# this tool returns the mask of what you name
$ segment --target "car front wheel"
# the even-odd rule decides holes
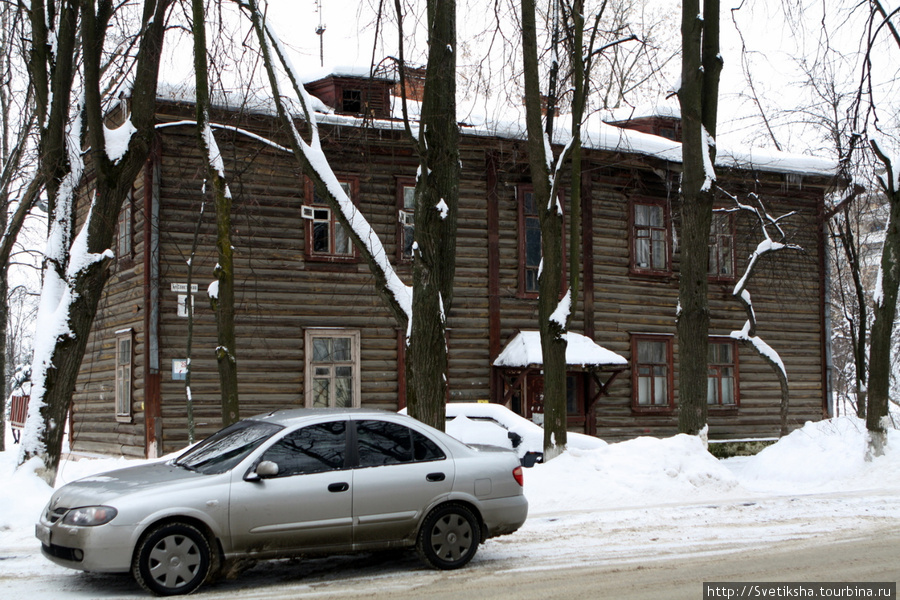
[[[210,572],[210,544],[206,536],[194,526],[186,523],[170,523],[159,526],[143,538],[137,548],[132,567],[132,573],[138,584],[152,593],[165,596],[187,594],[196,590],[207,578]]]
[[[478,520],[469,508],[458,504],[445,504],[434,509],[426,518],[419,532],[417,543],[417,549],[420,556],[425,563],[435,568],[447,570],[460,568],[468,563],[476,553],[480,540],[480,529]]]

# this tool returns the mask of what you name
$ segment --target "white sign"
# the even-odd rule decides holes
[[[171,283],[171,292],[187,293],[187,283]],[[191,284],[191,293],[198,293],[198,284]]]
[[[178,302],[177,315],[184,318],[188,317],[187,304],[187,298],[190,297],[186,294],[178,294]],[[190,296],[191,308],[194,311],[194,297],[193,295]]]
[[[187,359],[172,359],[172,376],[173,380],[185,380],[187,372],[188,367],[188,363]]]

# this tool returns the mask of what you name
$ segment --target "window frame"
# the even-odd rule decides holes
[[[115,335],[114,369],[115,391],[114,389],[115,419],[120,422],[131,422],[133,418],[133,383],[134,349],[134,333],[132,328],[117,331]],[[123,345],[127,341],[127,350],[123,351]],[[127,351],[127,357],[122,355]]]
[[[629,250],[629,270],[631,275],[669,276],[673,273],[672,268],[673,252],[671,246],[671,224],[672,224],[670,208],[667,199],[654,198],[643,196],[631,196],[628,202],[628,228]],[[651,245],[650,253],[652,258],[652,231],[657,230],[662,231],[664,236],[665,264],[661,269],[653,266],[643,267],[637,263],[638,252],[637,245],[639,238],[637,234],[636,215],[636,206],[653,206],[662,208],[663,223],[662,227],[645,226],[651,231],[650,241]]]
[[[116,256],[118,260],[126,263],[133,261],[134,257],[134,193],[133,189],[128,192],[118,216],[116,231]]]
[[[632,401],[632,411],[638,413],[671,413],[675,410],[674,389],[674,336],[666,334],[648,334],[632,333],[631,338]],[[642,364],[656,365],[660,363],[638,363],[639,354],[638,350],[640,342],[660,342],[666,344],[666,370],[667,400],[665,404],[640,404],[640,368]]]
[[[733,370],[733,403],[725,404],[721,403],[721,376],[717,377],[720,381],[719,386],[719,395],[720,401],[716,403],[710,403],[708,392],[707,395],[707,404],[708,410],[716,412],[727,412],[736,411],[740,405],[740,379],[739,356],[739,345],[737,340],[726,336],[710,336],[709,340],[709,344],[726,344],[732,347],[732,361],[729,365]],[[714,363],[708,358],[708,370],[726,365],[726,363]],[[709,383],[710,376],[708,372],[707,379]]]
[[[305,366],[304,389],[304,406],[308,408],[317,408],[314,404],[314,391],[315,369],[316,365],[349,366],[353,368],[351,408],[359,408],[361,404],[360,386],[361,382],[360,365],[360,344],[361,336],[359,330],[332,329],[321,329],[309,328],[304,333],[304,360]],[[350,361],[335,361],[328,363],[318,363],[313,361],[313,344],[315,338],[341,338],[350,339],[351,357]],[[329,393],[328,408],[333,408],[335,404],[334,390],[332,386]],[[332,371],[330,378],[332,385],[336,374]]]
[[[350,249],[349,254],[337,253],[334,248],[336,227],[341,225],[327,201],[320,203],[316,203],[316,192],[314,182],[309,178],[305,178],[303,207],[315,210],[328,209],[328,224],[329,248],[328,252],[313,251],[314,224],[321,221],[312,218],[304,217],[304,257],[306,261],[326,263],[357,263],[359,259],[358,250],[347,232]],[[337,176],[339,183],[348,185],[350,192],[350,198],[354,205],[358,207],[359,185],[358,176]]]
[[[710,238],[709,249],[710,263],[708,269],[708,276],[709,280],[715,282],[730,283],[734,282],[737,278],[736,274],[737,268],[735,244],[736,238],[735,220],[733,211],[721,209],[714,209],[710,229]],[[716,257],[716,263],[718,266],[718,259],[719,255],[718,250],[721,239],[728,239],[730,243],[730,260],[731,274],[722,274],[713,272],[712,268],[713,264],[713,257]],[[715,222],[717,215],[724,216],[727,220],[726,233],[721,233],[715,230]]]
[[[396,239],[397,251],[396,253],[398,262],[409,263],[413,260],[412,251],[408,255],[405,251],[405,234],[408,227],[412,230],[413,240],[415,240],[415,224],[409,225],[404,222],[404,213],[411,215],[414,221],[414,216],[415,206],[413,206],[411,212],[405,205],[405,190],[409,188],[415,189],[416,181],[414,178],[402,178],[398,177],[396,181],[396,206],[397,222]]]
[[[542,233],[540,223],[540,215],[539,211],[533,214],[525,213],[525,200],[526,194],[533,193],[533,185],[529,183],[516,186],[518,248],[517,268],[518,274],[518,297],[534,299],[539,298],[539,278],[538,273],[543,256],[541,247],[541,254],[537,266],[527,265],[527,241],[526,237],[528,218],[533,217],[537,220],[537,229],[542,245]],[[561,280],[561,288],[560,295],[564,294],[568,284],[567,277],[567,238],[566,234],[565,217],[563,217],[562,236],[562,256],[563,270]],[[537,287],[533,290],[528,289],[527,282],[527,275],[530,270],[536,270],[535,283]],[[561,189],[557,193],[558,202],[562,205],[565,199]]]

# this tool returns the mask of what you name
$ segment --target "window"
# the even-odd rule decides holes
[[[709,277],[722,280],[733,280],[735,272],[734,257],[734,236],[732,214],[725,212],[714,212],[712,216],[709,244]]]
[[[408,261],[412,259],[412,249],[414,240],[415,228],[414,220],[415,206],[415,180],[398,180],[397,202],[398,206],[398,232],[397,234],[399,259]]]
[[[325,472],[344,468],[347,422],[342,420],[308,426],[287,435],[264,453],[261,460],[275,462],[279,467],[277,477],[285,477],[294,475]]]
[[[117,258],[120,260],[129,260],[133,258],[133,192],[129,192],[123,203],[118,219],[117,234]]]
[[[656,274],[668,274],[671,270],[669,251],[668,224],[668,210],[665,204],[637,201],[632,201],[631,206],[631,226],[632,246],[631,267],[633,272]]]
[[[130,328],[116,333],[116,353],[115,396],[116,418],[121,421],[130,421],[132,417],[132,345],[133,333]]]
[[[520,245],[520,281],[519,286],[521,294],[528,296],[536,295],[539,290],[539,272],[542,256],[542,236],[538,209],[531,186],[521,186],[517,189],[520,213]]]
[[[302,207],[302,215],[305,220],[306,234],[306,246],[305,255],[308,260],[339,262],[355,261],[356,257],[354,248],[350,236],[331,209],[310,180],[306,180],[306,197],[309,203]],[[355,202],[357,185],[355,180],[340,181],[341,187],[350,199]]]
[[[444,459],[445,455],[433,441],[422,434],[402,425],[384,421],[367,420],[356,422],[356,431],[359,467],[379,466],[412,462],[424,462]]]
[[[306,406],[310,408],[341,407],[356,407],[360,406],[359,385],[359,331],[350,332],[343,330],[308,330],[305,337],[307,363],[306,386]]]
[[[731,408],[736,408],[738,403],[737,374],[737,349],[734,340],[718,340],[714,339],[709,341],[708,362],[708,393],[707,402],[710,407]]]
[[[521,185],[516,188],[519,208],[519,295],[523,297],[537,297],[539,290],[539,274],[542,258],[542,235],[539,212],[539,208],[531,185]],[[563,226],[563,277],[561,294],[565,291],[566,281],[565,265],[566,261],[565,226]],[[560,203],[564,202],[561,193],[558,196]]]
[[[638,411],[649,411],[670,410],[674,407],[672,353],[672,338],[668,336],[634,335],[632,339],[633,408]]]
[[[362,91],[358,89],[344,89],[342,92],[342,112],[353,114],[362,114],[363,101],[362,100]]]

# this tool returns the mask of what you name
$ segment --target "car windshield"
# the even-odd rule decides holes
[[[257,421],[245,420],[236,423],[218,432],[176,459],[175,465],[191,470],[206,474],[219,474],[231,469],[264,441],[283,428],[279,425]]]

